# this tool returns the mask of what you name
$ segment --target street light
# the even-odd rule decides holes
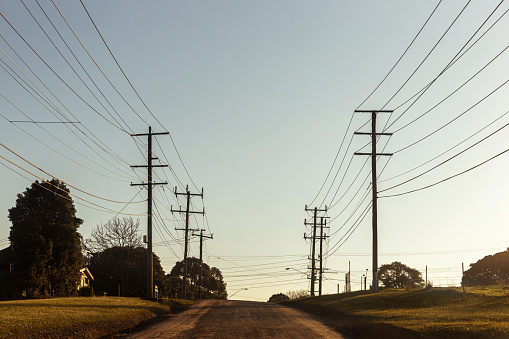
[[[287,267],[289,268],[286,268],[286,270],[290,270],[291,269],[296,271],[302,274],[306,275],[308,274],[301,271],[291,267]]]
[[[235,295],[236,294],[243,290],[248,290],[248,288],[242,288],[240,289],[230,296],[229,295],[228,299]]]

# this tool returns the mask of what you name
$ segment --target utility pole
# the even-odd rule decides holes
[[[357,152],[353,155],[366,155],[371,156],[372,170],[372,224],[373,240],[372,245],[373,257],[372,261],[373,279],[372,292],[378,292],[378,247],[377,224],[377,173],[376,166],[377,156],[392,156],[392,153],[377,153],[376,148],[376,136],[381,135],[389,136],[393,133],[376,133],[376,117],[377,113],[392,113],[392,110],[360,110],[354,112],[359,113],[371,113],[371,133],[361,132],[354,132],[355,135],[371,135],[371,153],[363,153]]]
[[[313,212],[313,223],[309,223],[305,218],[304,225],[313,225],[312,236],[308,237],[305,232],[304,239],[311,239],[311,289],[310,293],[312,297],[315,295],[316,270],[316,258],[315,254],[316,236],[317,220],[317,216],[318,212],[327,212],[327,205],[323,210],[316,207],[312,209],[308,209],[307,204],[305,207],[305,211],[309,211]]]
[[[168,167],[168,165],[153,165],[151,161],[159,159],[157,157],[153,157],[152,152],[152,136],[157,135],[166,135],[170,133],[168,132],[152,133],[151,125],[149,128],[149,132],[140,134],[131,134],[132,137],[139,136],[148,136],[148,152],[147,157],[148,165],[136,165],[131,167],[135,168],[146,167],[148,170],[148,176],[147,183],[141,183],[135,184],[131,183],[131,186],[148,186],[148,197],[147,201],[148,203],[147,226],[147,298],[154,298],[153,274],[153,270],[152,227],[152,189],[154,185],[164,185],[168,182],[163,182],[159,183],[153,182],[152,175],[152,169],[155,167]]]
[[[329,217],[321,217],[320,224],[320,238],[319,236],[320,242],[320,252],[319,256],[320,260],[319,265],[319,296],[323,295],[322,294],[322,280],[323,272],[325,268],[323,266],[323,240],[325,240],[328,236],[324,235],[324,231],[323,233],[324,228],[327,228],[326,223],[327,225],[327,220],[325,220]]]
[[[181,193],[177,192],[177,187],[175,187],[174,193],[178,198],[178,195],[186,195],[187,201],[186,210],[182,210],[179,205],[179,210],[174,210],[172,205],[171,208],[171,212],[174,213],[174,212],[185,213],[186,217],[186,222],[185,229],[175,229],[177,230],[181,230],[185,231],[185,238],[184,259],[184,272],[183,283],[182,298],[186,300],[187,293],[186,295],[187,285],[187,261],[188,249],[189,231],[198,231],[198,229],[189,229],[189,218],[190,214],[205,214],[205,209],[201,212],[195,211],[190,211],[190,202],[192,196],[199,196],[203,198],[203,187],[201,193],[197,194],[190,193],[188,186],[186,186],[186,192]]]
[[[205,235],[202,233],[206,230],[202,229],[201,229],[199,235],[194,233],[191,235],[195,236],[199,236],[200,238],[200,260],[199,279],[198,283],[199,291],[199,297],[197,298],[201,299],[202,287],[202,266],[203,260],[202,262],[203,244],[203,238],[206,238],[213,239],[213,234],[209,235]]]

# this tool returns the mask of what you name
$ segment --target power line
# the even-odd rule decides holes
[[[381,109],[384,109],[392,100],[402,89],[415,74],[418,70],[432,53],[452,27],[456,22],[462,14],[468,5],[470,4],[471,0],[469,0],[463,8],[450,25],[440,38],[433,47],[424,58],[403,84],[389,100],[383,105]]]
[[[425,186],[420,188],[397,194],[382,196],[380,196],[380,198],[384,198],[393,197],[404,195],[422,190],[432,187],[444,182],[461,175],[466,173],[476,168],[481,166],[498,157],[504,154],[509,151],[509,149],[504,150],[506,151],[501,152],[494,156],[468,169],[454,175],[441,180],[430,185]]]
[[[123,202],[109,199],[98,196],[80,189],[64,181],[59,179],[61,182],[81,192],[99,199],[104,200],[109,202],[125,204],[136,203],[140,203],[145,201],[145,200],[134,202]],[[2,143],[0,141],[0,146],[1,146],[19,158],[31,165],[45,174],[49,175],[51,177],[56,178],[55,176],[49,173],[41,168],[37,166],[8,147]]]
[[[30,82],[41,94],[36,91],[18,75],[2,60],[0,60],[3,63],[23,82],[46,103],[62,115],[67,121],[71,121],[41,90],[20,68],[0,47],[0,50],[16,67]],[[62,121],[54,112],[47,107],[32,93],[1,65],[0,66],[7,73],[26,91],[49,112],[58,119]],[[129,174],[116,166],[103,157],[89,145],[69,127],[66,126],[73,134],[103,160],[111,165],[121,172]],[[85,136],[107,154],[110,156],[115,155],[113,158],[117,157],[117,161],[123,160],[119,163],[126,162],[119,157],[113,151],[109,152],[90,137],[78,127],[72,126],[76,128]],[[29,68],[36,77],[51,94],[56,98],[55,94],[51,91],[33,71]],[[73,149],[65,143],[61,141],[52,134],[44,130],[69,148]],[[66,106],[57,98],[57,101],[70,113]],[[84,128],[102,143],[100,140],[83,125]],[[99,166],[105,169],[105,167],[96,163]],[[28,117],[25,113],[18,109],[21,112]],[[71,113],[72,117],[78,119]],[[11,105],[15,106],[9,101]]]
[[[321,192],[327,181],[332,171],[342,148],[345,139],[353,119],[354,115],[352,112],[352,115],[350,119],[344,135],[339,148],[337,152],[333,162],[325,179],[323,183],[315,197],[308,205],[312,205],[317,198]],[[344,156],[341,162],[340,167],[343,162],[345,158]],[[346,157],[346,153],[348,150],[348,148],[345,154]],[[353,138],[349,141],[351,142]],[[333,185],[334,181],[333,182],[331,185]]]
[[[470,139],[484,130],[508,114],[509,114],[509,110],[482,128],[463,140],[452,147],[443,152],[427,161],[411,169],[399,174],[389,178],[379,181],[380,182],[384,182],[389,181],[396,178],[413,171],[425,165],[434,160],[447,153],[458,146]]]
[[[506,80],[500,85],[492,91],[466,110],[451,120],[437,129],[430,133],[424,137],[398,150],[394,152],[394,154],[398,153],[411,147],[417,144],[431,136],[446,127],[450,124],[458,119],[470,111],[485,100],[496,92],[504,86],[509,82],[509,80]]]
[[[165,131],[169,133],[170,139],[178,157],[186,173],[194,186],[196,190],[199,190],[197,186],[194,182],[187,169],[178,150],[171,134],[162,124],[152,112],[141,97],[134,87],[124,71],[120,65],[100,32],[98,28],[87,9],[84,4],[82,0],[79,1],[82,5],[89,18],[104,44],[128,83],[147,110],[158,123]]]
[[[465,152],[471,149],[489,138],[502,130],[509,125],[509,123],[506,124],[482,139],[468,147],[460,152],[440,163],[431,168],[424,172],[412,178],[398,184],[390,187],[383,190],[379,191],[380,193],[389,190],[407,183],[416,179],[426,174],[455,158]]]
[[[412,40],[403,53],[382,80],[361,104],[360,103],[356,109],[357,110],[359,110],[362,105],[372,96],[385,81],[406,54],[425,27],[440,5],[442,1],[443,0],[440,0],[432,12],[428,17],[425,22]]]
[[[408,99],[404,102],[396,107],[395,110],[400,108],[414,98],[418,96],[410,106],[406,108],[404,112],[394,121],[388,126],[386,125],[383,130],[389,128],[401,118],[403,114],[407,112],[434,83],[434,82],[450,68],[459,60],[474,46],[498,23],[500,19],[506,15],[509,10],[506,10],[485,32],[463,52],[461,52],[468,44],[472,39],[486,23],[489,18],[491,17],[501,4],[503,2],[502,0],[495,9],[482,24],[460,50],[451,60],[441,72],[431,81],[415,94]],[[403,128],[401,128],[395,131],[396,132]]]
[[[97,101],[119,126],[122,126],[92,91],[77,72],[53,41],[46,31],[32,13],[22,0],[20,0],[26,9],[42,31],[57,51],[74,73]],[[110,106],[124,123],[125,125],[125,122],[108,100],[92,78],[81,63],[67,43],[53,23],[38,1],[36,1],[39,7],[53,28],[67,48],[71,54],[77,62],[93,84]]]
[[[407,127],[415,122],[433,110],[448,99],[462,88],[467,84],[485,69],[509,48],[509,44],[498,54],[484,66],[460,86],[435,105],[414,119],[403,126],[394,131],[394,133],[395,133]],[[389,127],[393,125],[396,121],[394,121]]]
[[[101,173],[78,162],[70,158],[47,144],[34,136],[28,132],[11,121],[0,112],[0,116],[9,122],[13,124],[13,125],[24,133],[40,143],[48,148],[57,154],[70,161],[92,172],[110,179],[118,181],[129,182],[126,180],[120,179]],[[91,162],[93,162],[92,160],[67,145],[70,148],[79,155],[83,157]],[[17,107],[0,93],[0,96],[3,98],[15,108],[18,110],[20,109]],[[58,138],[45,129],[40,126],[39,127],[52,136],[56,139],[60,141]],[[20,112],[24,114],[21,110]]]
[[[114,213],[132,216],[146,216],[141,214],[134,214],[122,213],[119,211],[112,210],[107,208],[90,202],[84,199],[80,198],[75,195],[68,193],[68,194],[77,198],[100,208],[89,206],[80,202],[76,202],[71,199],[52,191],[48,188],[40,184],[36,181],[34,182],[29,178],[15,170],[4,164],[0,162],[0,164],[24,178],[45,189],[53,193],[62,198],[72,202],[79,205],[89,208],[103,212],[110,213]],[[0,155],[0,157],[15,166],[30,174],[39,179],[43,182],[45,182],[53,186],[51,183],[37,176],[7,159]],[[61,188],[55,187],[59,189]]]

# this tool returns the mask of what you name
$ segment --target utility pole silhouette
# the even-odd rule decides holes
[[[182,210],[179,205],[179,210],[174,210],[172,205],[171,208],[171,212],[185,213],[186,217],[186,222],[185,229],[181,229],[175,228],[177,230],[181,230],[185,231],[185,237],[184,260],[184,271],[182,297],[185,300],[187,296],[187,263],[188,249],[189,231],[197,231],[200,229],[189,229],[189,218],[190,214],[205,214],[205,209],[201,212],[195,211],[191,211],[190,208],[191,197],[195,196],[199,196],[203,198],[203,187],[201,193],[197,194],[190,193],[188,186],[186,186],[186,192],[180,192],[182,193],[177,192],[177,187],[175,187],[174,193],[178,199],[178,195],[186,195],[187,201],[186,210]]]
[[[136,168],[145,167],[148,169],[148,176],[147,183],[141,183],[135,184],[131,183],[131,186],[148,186],[148,195],[147,234],[147,298],[154,298],[153,271],[152,226],[152,189],[154,185],[164,185],[168,182],[163,182],[159,183],[153,182],[152,175],[152,171],[153,167],[168,167],[168,165],[153,165],[151,161],[159,159],[157,157],[153,157],[152,150],[152,136],[157,135],[166,135],[170,133],[168,132],[153,133],[150,125],[149,128],[149,132],[140,134],[131,134],[132,137],[143,136],[148,136],[148,152],[147,157],[148,165],[135,165],[130,167]]]
[[[320,249],[319,260],[320,258],[319,265],[319,296],[323,295],[322,294],[322,283],[323,271],[326,270],[323,266],[323,240],[325,240],[328,236],[324,235],[324,228],[327,228],[326,223],[327,225],[327,220],[325,220],[329,217],[321,217],[320,224],[320,235],[319,240],[320,238]]]
[[[372,292],[378,292],[378,276],[377,272],[378,268],[378,247],[377,224],[377,173],[376,166],[377,156],[392,156],[392,153],[377,153],[376,148],[376,136],[391,136],[393,133],[376,133],[376,117],[377,113],[392,113],[392,110],[359,110],[354,113],[371,113],[371,132],[354,132],[355,135],[371,135],[371,152],[369,153],[356,152],[354,155],[366,155],[371,156],[372,170],[372,231],[373,235],[372,250],[372,269],[373,275]]]
[[[313,212],[313,222],[311,223],[305,219],[304,222],[305,225],[312,225],[312,235],[308,236],[304,232],[304,239],[311,239],[311,289],[310,293],[312,297],[315,295],[316,270],[316,261],[315,248],[316,242],[317,216],[318,212],[327,212],[327,205],[323,210],[316,207],[309,210],[306,204],[305,211],[309,212]]]
[[[201,229],[199,234],[191,234],[194,236],[199,236],[200,238],[200,254],[199,261],[200,259],[199,277],[198,284],[199,290],[199,294],[198,298],[201,299],[202,295],[202,267],[203,259],[202,261],[203,245],[203,238],[213,239],[213,234],[209,235],[205,235],[202,233],[206,230],[202,229]]]

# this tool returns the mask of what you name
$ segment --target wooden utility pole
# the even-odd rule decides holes
[[[199,234],[194,234],[193,232],[193,236],[199,236],[200,238],[200,259],[199,257],[200,262],[199,275],[198,286],[199,290],[199,294],[198,298],[201,299],[202,289],[202,267],[203,259],[202,261],[203,245],[203,238],[206,238],[213,239],[213,235],[205,235],[202,233],[206,230],[202,229],[201,229]]]
[[[464,294],[465,292],[464,276],[464,263],[462,263],[462,277],[461,284],[463,292]]]
[[[428,265],[426,265],[426,283],[424,284],[424,288],[427,289],[428,289]]]
[[[320,238],[319,236],[320,243],[320,247],[319,252],[320,250],[319,259],[320,259],[319,264],[319,296],[323,295],[322,294],[322,279],[325,268],[323,266],[323,240],[325,240],[328,236],[324,235],[324,228],[327,228],[327,220],[325,220],[329,217],[321,217],[320,224]]]
[[[148,165],[136,165],[131,167],[135,168],[144,167],[148,168],[148,178],[147,183],[141,183],[135,184],[131,183],[131,186],[148,186],[148,197],[147,201],[148,203],[147,226],[147,294],[147,298],[154,298],[153,271],[152,226],[152,189],[154,185],[162,185],[167,184],[167,182],[157,183],[153,182],[152,175],[152,171],[153,167],[168,167],[168,165],[153,165],[151,160],[157,160],[157,157],[153,157],[152,150],[152,135],[165,135],[170,134],[167,132],[153,133],[151,128],[149,125],[149,132],[141,134],[131,134],[131,136],[148,136],[148,153],[147,155]]]
[[[306,225],[312,225],[313,228],[311,237],[308,237],[305,232],[304,237],[306,239],[311,239],[311,289],[310,293],[312,297],[315,295],[316,270],[316,258],[315,251],[316,239],[317,217],[318,212],[327,212],[327,206],[322,210],[316,207],[312,209],[308,209],[307,204],[305,207],[305,211],[309,211],[313,212],[313,223],[310,223],[305,220],[304,223]]]
[[[376,168],[377,156],[392,156],[392,153],[376,153],[376,137],[379,135],[384,135],[389,136],[393,133],[376,133],[376,117],[377,113],[392,113],[392,110],[360,110],[355,113],[371,113],[371,133],[361,132],[354,132],[355,135],[371,135],[371,153],[365,153],[357,152],[353,155],[366,155],[371,156],[372,170],[372,224],[373,240],[372,245],[373,257],[372,261],[373,279],[372,292],[378,292],[378,258],[377,213],[377,172]]]
[[[190,211],[190,202],[192,196],[199,196],[203,198],[203,187],[201,193],[197,194],[192,194],[189,190],[187,185],[186,187],[186,192],[181,193],[177,192],[177,187],[175,187],[174,193],[178,198],[178,195],[186,195],[187,201],[186,210],[182,210],[179,205],[179,210],[174,210],[172,205],[171,208],[171,212],[185,213],[186,217],[186,222],[185,229],[180,229],[176,228],[176,230],[181,230],[185,231],[185,237],[184,260],[184,272],[183,283],[182,298],[186,300],[187,294],[186,292],[187,288],[187,261],[188,249],[189,231],[198,231],[198,229],[189,229],[189,218],[190,214],[205,214],[205,209],[201,212],[195,211]]]

